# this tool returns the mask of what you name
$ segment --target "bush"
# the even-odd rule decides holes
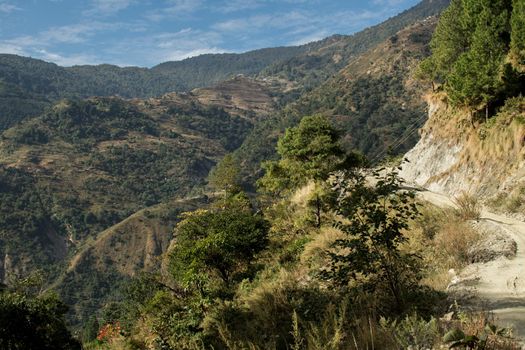
[[[473,195],[463,192],[460,196],[455,197],[454,201],[457,206],[456,214],[463,220],[479,220],[481,215],[481,206],[477,198]]]

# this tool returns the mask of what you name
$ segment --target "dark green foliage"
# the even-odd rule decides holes
[[[234,280],[245,271],[256,254],[267,246],[268,223],[261,217],[252,213],[248,210],[241,211],[227,208],[216,211],[199,211],[187,214],[186,218],[177,225],[176,232],[176,246],[170,257],[170,269],[176,280],[186,286],[190,286],[197,291],[205,292],[217,277],[228,286]]]
[[[94,168],[102,171],[111,176],[103,181],[99,181],[88,187],[91,193],[112,193],[124,196],[130,201],[140,203],[140,207],[150,206],[168,198],[184,193],[184,188],[188,189],[188,183],[184,183],[180,177],[168,176],[174,171],[174,167],[178,167],[180,176],[190,177],[197,175],[202,178],[200,182],[195,181],[193,185],[203,184],[202,176],[208,172],[212,164],[209,160],[201,159],[198,154],[194,154],[191,160],[181,155],[178,148],[171,145],[161,144],[155,150],[139,149],[134,149],[128,146],[110,148],[107,152],[96,152],[91,158],[90,163]]]
[[[87,140],[94,142],[98,142],[107,140],[124,139],[127,135],[129,131],[139,132],[146,135],[159,136],[158,124],[145,115],[141,113],[122,100],[108,98],[88,101],[64,101],[56,106],[42,117],[42,122],[47,126],[53,130],[53,135],[72,143],[78,143]]]
[[[337,211],[344,219],[337,223],[337,227],[345,233],[346,237],[336,241],[335,246],[338,252],[330,252],[331,262],[330,268],[323,273],[324,277],[342,286],[347,286],[350,282],[359,280],[364,278],[365,288],[374,292],[385,285],[395,303],[395,308],[398,312],[403,310],[407,292],[417,284],[417,280],[411,280],[417,276],[417,268],[411,256],[404,255],[400,249],[400,245],[406,241],[403,231],[409,228],[409,221],[415,219],[418,214],[418,209],[414,200],[414,193],[402,189],[403,182],[398,177],[395,171],[384,176],[374,173],[375,185],[368,185],[365,176],[359,173],[353,173],[348,177],[340,177],[335,182],[335,188],[338,193]]]
[[[228,194],[232,194],[236,193],[240,190],[241,186],[241,182],[240,167],[238,163],[232,154],[228,154],[211,170],[208,179],[208,184],[214,189],[218,191],[224,191]]]
[[[207,138],[219,141],[227,151],[232,151],[239,147],[247,133],[251,130],[252,126],[251,122],[243,118],[228,114],[221,108],[214,106],[208,107],[204,107],[200,105],[193,105],[191,109],[170,108],[168,112],[175,120],[177,124],[194,132],[203,134]]]
[[[521,0],[513,0],[513,8],[511,20],[511,47],[510,54],[511,60],[516,68],[522,73],[525,73],[525,2]]]
[[[98,320],[96,316],[94,315],[89,318],[89,319],[85,324],[83,327],[82,337],[82,341],[83,343],[87,343],[92,341],[96,339],[97,336],[100,329],[100,325]]]
[[[53,252],[53,243],[49,237],[55,233],[61,234],[61,227],[57,222],[51,219],[48,208],[51,199],[46,192],[37,186],[35,179],[27,172],[13,168],[1,167],[0,172],[0,255],[8,254],[12,256],[16,265],[18,259],[25,255],[33,258],[34,266],[48,267],[59,258]]]
[[[266,173],[259,183],[264,189],[270,192],[277,193],[285,189],[292,190],[312,180],[317,181],[325,181],[329,174],[342,166],[345,160],[345,153],[339,142],[340,134],[331,124],[327,118],[320,115],[316,115],[303,118],[297,127],[287,129],[285,135],[278,140],[277,151],[281,160],[268,162],[263,165]]]
[[[0,348],[7,350],[71,350],[76,349],[80,350],[80,345],[71,335],[66,326],[64,318],[67,308],[55,295],[49,294],[36,297],[32,297],[21,293],[6,291],[0,292]]]
[[[469,29],[458,14],[463,12],[463,0],[452,0],[450,5],[442,14],[439,22],[432,38],[430,45],[433,55],[421,63],[421,68],[430,79],[440,83],[444,82],[449,73],[451,72],[453,65],[461,54],[467,51],[469,46],[469,32],[472,28]]]
[[[509,30],[510,2],[501,0],[471,1],[464,0],[464,21],[469,21],[468,29],[473,31],[470,35],[469,50],[461,54],[453,64],[453,70],[448,76],[446,90],[452,103],[456,105],[463,105],[475,107],[485,107],[492,101],[503,87],[501,83],[500,73],[509,43]]]
[[[505,98],[520,95],[524,90],[524,78],[506,63],[508,56],[515,69],[521,70],[520,58],[523,39],[523,5],[520,1],[502,0],[454,0],[441,18],[431,43],[432,56],[421,65],[421,70],[428,79],[442,83],[452,105],[468,107],[474,110],[486,108],[486,116],[489,117],[489,108],[494,104],[501,104]]]

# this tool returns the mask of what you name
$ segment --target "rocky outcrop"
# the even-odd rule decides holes
[[[452,108],[435,96],[427,98],[429,105],[429,118],[422,130],[420,140],[414,148],[404,156],[408,161],[403,166],[401,175],[408,183],[426,188],[430,190],[455,196],[466,193],[487,199],[501,193],[508,193],[525,184],[524,142],[525,128],[520,119],[525,113],[522,107],[505,108],[487,122],[483,121],[477,122],[469,112]]]

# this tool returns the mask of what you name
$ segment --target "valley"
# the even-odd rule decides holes
[[[156,350],[184,349],[265,350],[447,349],[521,349],[525,338],[523,267],[525,263],[525,109],[524,42],[525,7],[520,0],[424,0],[384,22],[351,35],[336,35],[297,46],[261,49],[238,54],[207,54],[146,68],[105,65],[64,67],[27,57],[0,53],[0,312],[0,348],[23,349],[22,334],[29,334],[27,349],[59,349]]]

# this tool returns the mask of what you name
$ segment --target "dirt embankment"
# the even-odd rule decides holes
[[[489,311],[493,313],[499,326],[512,328],[516,337],[525,339],[525,222],[494,213],[484,209],[478,222],[473,225],[479,230],[484,238],[471,248],[470,256],[473,263],[457,274],[453,276],[448,291],[452,299],[456,299],[463,308]],[[428,191],[423,191],[418,195],[427,201],[441,207],[456,207],[454,201],[448,196]]]

